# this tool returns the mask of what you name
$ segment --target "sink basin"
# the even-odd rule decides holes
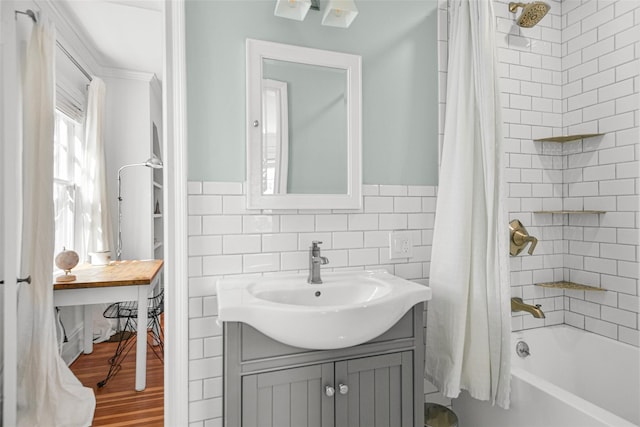
[[[344,281],[340,281],[336,280],[323,283],[321,288],[312,287],[311,285],[303,287],[299,286],[295,283],[291,286],[285,286],[279,289],[267,289],[263,286],[254,284],[248,288],[248,292],[256,298],[277,303],[300,306],[319,307],[352,305],[353,304],[362,304],[374,300],[383,296],[390,292],[390,286],[379,282],[369,281],[352,283]]]
[[[218,310],[219,320],[244,322],[277,341],[296,347],[311,349],[333,349],[354,346],[368,341],[384,333],[416,304],[431,299],[431,288],[392,275],[382,269],[377,271],[325,272],[322,276],[324,283],[311,285],[307,283],[307,274],[276,275],[260,277],[221,279],[217,282]]]

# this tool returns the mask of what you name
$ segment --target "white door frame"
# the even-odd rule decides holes
[[[167,302],[165,312],[166,343],[165,348],[166,354],[164,390],[165,426],[187,426],[189,421],[188,388],[188,289],[187,226],[187,149],[185,32],[185,0],[165,0],[165,63],[163,90],[164,115],[163,119],[164,133],[163,151],[166,155],[163,189],[165,188],[164,206],[165,218],[164,225],[165,245],[165,289]]]
[[[2,138],[0,151],[2,155],[2,211],[0,215],[0,224],[3,238],[0,260],[3,264],[2,273],[4,282],[3,295],[3,342],[2,425],[9,426],[16,425],[17,419],[17,288],[16,279],[17,275],[18,219],[19,212],[17,187],[18,181],[19,142],[21,133],[18,113],[20,82],[18,75],[17,33],[14,11],[16,4],[12,1],[1,1],[0,6],[0,15],[2,32],[0,41],[2,58],[2,129]]]

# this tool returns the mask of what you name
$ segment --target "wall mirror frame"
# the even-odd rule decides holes
[[[361,190],[362,182],[362,108],[361,57],[356,55],[251,39],[246,39],[246,90],[247,192],[247,209],[360,209],[362,204]],[[280,89],[264,71],[268,63],[282,64],[291,63],[295,67],[303,68],[308,66],[321,72],[325,66],[328,73],[337,72],[344,77],[340,91],[340,115],[320,123],[320,131],[313,134],[336,132],[335,127],[339,127],[338,133],[345,136],[340,139],[339,154],[333,156],[336,163],[344,165],[339,172],[341,191],[326,189],[306,191],[287,191],[287,172],[299,166],[294,164],[295,156],[289,153],[296,142],[296,130],[291,131],[291,112],[298,104],[287,102],[286,82]],[[315,163],[313,170],[305,169],[306,176],[320,185],[328,180],[328,176],[335,177],[330,168],[315,159],[306,159],[311,163]],[[275,123],[280,127],[276,134],[279,142],[275,144],[276,148],[267,148],[265,136],[267,132],[265,123]],[[267,171],[265,164],[279,161],[286,162],[268,173],[273,181],[266,190],[265,178]],[[265,101],[275,108],[275,113],[269,113],[270,118],[265,117]],[[315,149],[324,149],[322,142],[315,145]]]

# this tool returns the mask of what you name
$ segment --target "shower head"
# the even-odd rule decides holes
[[[513,2],[509,3],[509,8],[510,12],[515,13],[518,7],[522,7],[523,11],[517,21],[518,25],[525,28],[530,28],[534,26],[546,15],[550,8],[550,7],[547,3],[540,1],[536,1],[529,3],[517,3]]]

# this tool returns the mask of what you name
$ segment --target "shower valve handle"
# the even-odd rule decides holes
[[[526,229],[519,220],[516,219],[510,222],[510,233],[511,237],[510,248],[510,255],[515,256],[524,250],[528,243],[530,245],[528,252],[532,256],[538,241],[534,236],[529,235]]]
[[[513,233],[512,238],[513,242],[516,246],[521,247],[520,252],[530,242],[530,246],[528,252],[529,255],[532,255],[538,242],[537,238],[524,233],[518,230]]]

